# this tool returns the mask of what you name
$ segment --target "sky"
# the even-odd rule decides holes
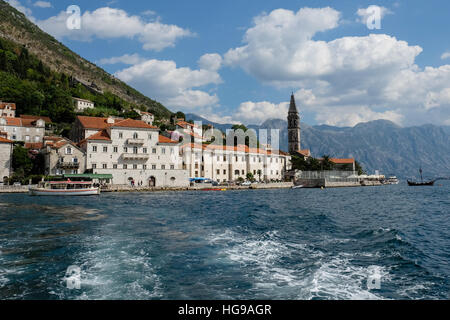
[[[260,124],[270,118],[286,119],[291,92],[294,93],[302,121],[311,125],[322,124],[338,126],[353,126],[361,122],[386,119],[403,126],[429,124],[450,125],[450,2],[445,0],[352,1],[255,0],[238,1],[194,0],[137,1],[133,0],[90,1],[58,0],[41,1],[29,0],[6,0],[34,22],[74,51],[148,96],[161,102],[173,112],[194,113],[220,123]],[[71,4],[80,7],[80,28],[70,29],[67,24],[77,27],[75,16],[66,12]]]

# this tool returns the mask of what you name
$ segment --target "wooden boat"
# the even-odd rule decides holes
[[[407,181],[409,186],[433,186],[435,182],[435,180],[424,182],[419,182],[409,181],[409,180]]]
[[[100,187],[94,187],[92,182],[84,182],[72,181],[68,181],[60,181],[44,182],[40,182],[37,187],[30,187],[29,194],[36,196],[79,196],[100,195]]]
[[[423,172],[421,168],[420,167],[419,173],[420,171],[421,181],[422,182],[418,182],[407,180],[408,185],[411,186],[433,186],[436,180],[424,181],[423,178]]]

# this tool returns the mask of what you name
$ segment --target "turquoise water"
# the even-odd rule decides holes
[[[76,198],[32,197],[25,195],[0,195],[0,299],[425,299],[448,299],[450,290],[450,183],[443,182],[434,187],[408,187],[404,185],[377,187],[334,189],[259,190],[216,192],[186,192],[103,194],[99,197]],[[66,269],[77,265],[80,269],[81,289],[67,289]],[[367,279],[375,275],[380,281],[380,288],[368,287]]]

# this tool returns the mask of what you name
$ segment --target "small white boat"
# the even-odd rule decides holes
[[[392,176],[390,177],[386,180],[386,184],[393,185],[398,185],[399,183],[399,181],[397,177],[396,176]]]
[[[297,186],[293,186],[292,189],[296,189],[303,188],[305,187],[302,185],[295,185]]]
[[[92,182],[86,182],[72,181],[68,181],[60,181],[44,182],[40,182],[37,187],[30,187],[29,193],[34,196],[79,196],[100,195],[100,187],[94,187]]]

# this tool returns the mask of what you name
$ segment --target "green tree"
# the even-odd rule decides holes
[[[28,150],[22,146],[20,145],[16,145],[13,150],[12,161],[12,166],[15,174],[22,179],[23,179],[30,174],[33,168],[33,163],[28,154]]]
[[[246,176],[247,180],[253,182],[255,179],[253,173],[249,172],[248,172]]]
[[[321,163],[322,169],[323,170],[333,170],[334,168],[334,163],[329,159],[331,159],[329,155],[323,155]]]

